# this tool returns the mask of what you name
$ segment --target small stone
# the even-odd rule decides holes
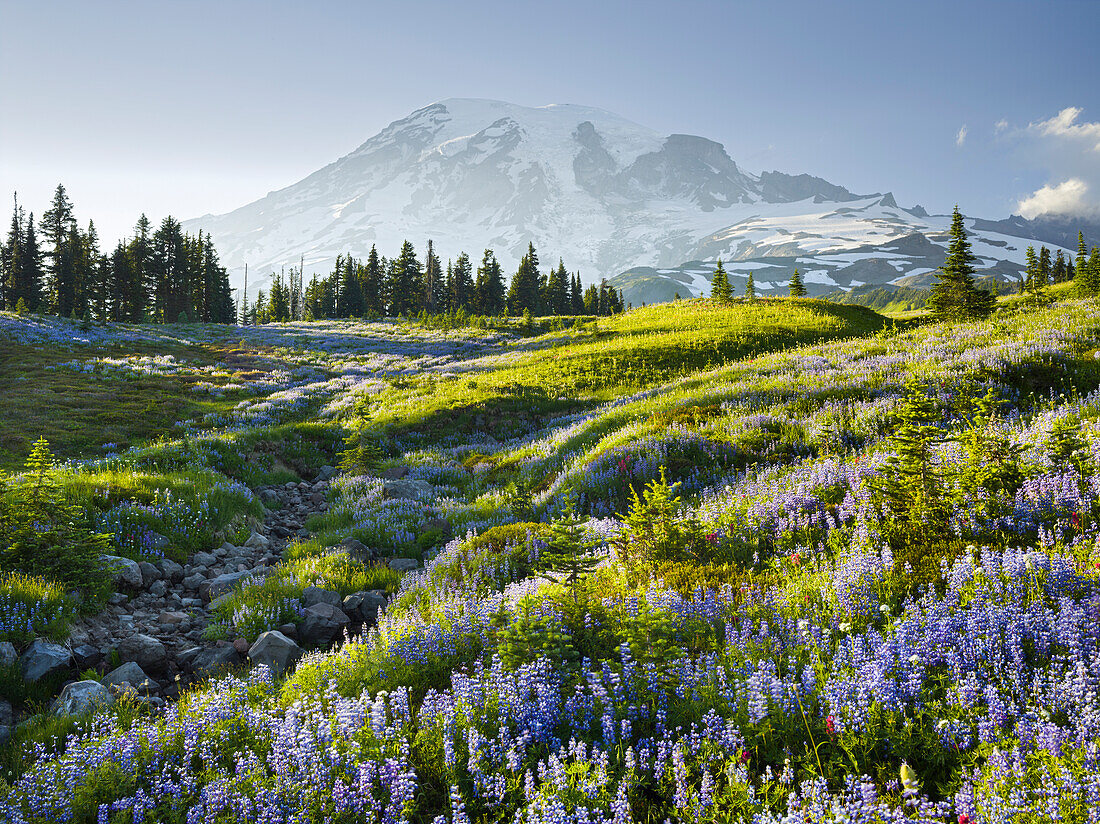
[[[334,640],[350,622],[349,617],[336,607],[329,604],[321,603],[308,608],[304,611],[304,619],[299,628],[299,636],[305,643],[323,645],[327,644]]]
[[[199,677],[207,677],[215,674],[225,669],[239,665],[242,661],[241,656],[233,645],[224,646],[205,649],[198,653],[191,662],[189,666],[193,673]]]
[[[364,601],[364,596],[360,593],[354,593],[345,597],[342,602],[341,607],[342,611],[350,618],[353,623],[363,623],[362,605]]]
[[[287,623],[282,625],[278,628],[279,632],[292,639],[296,639],[298,635],[297,625],[293,623]]]
[[[352,557],[364,561],[369,560],[373,558],[373,551],[360,541],[353,537],[349,536],[342,541],[339,546]]]
[[[157,580],[150,585],[149,590],[150,594],[156,597],[163,597],[168,591],[168,583],[163,580]]]
[[[5,641],[0,643],[0,667],[8,667],[13,665],[17,661],[18,657],[15,647],[11,642]]]
[[[184,587],[188,590],[195,591],[199,589],[201,585],[207,581],[206,577],[199,573],[195,573],[185,578],[182,581]]]
[[[240,654],[244,655],[248,653],[250,645],[246,639],[242,637],[238,637],[233,642],[233,646],[237,651]]]
[[[191,558],[191,565],[198,567],[211,567],[217,563],[217,559],[213,554],[206,552],[196,552]]]
[[[54,714],[59,716],[74,715],[79,715],[94,709],[109,706],[114,700],[105,685],[93,680],[86,680],[72,683],[66,686],[58,697],[53,703],[51,709]]]
[[[246,570],[234,572],[223,573],[199,588],[200,597],[209,600],[217,598],[232,591],[240,581],[252,576],[262,579],[265,574],[259,570]]]
[[[324,465],[319,470],[314,479],[314,484],[331,480],[336,475],[337,471],[336,467],[329,465]]]
[[[405,478],[409,474],[410,470],[407,466],[397,466],[388,468],[382,471],[379,476],[384,480],[397,480]]]

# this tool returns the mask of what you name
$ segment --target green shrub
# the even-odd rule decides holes
[[[11,482],[0,482],[0,568],[40,577],[69,589],[82,591],[93,602],[101,600],[110,589],[110,574],[100,559],[112,550],[108,536],[93,532],[83,525],[85,516],[82,508],[72,502],[59,485],[53,457],[44,437],[35,443],[27,462],[25,474]]]
[[[674,495],[665,477],[665,468],[661,466],[659,479],[650,481],[640,494],[633,488],[630,511],[622,517],[624,527],[613,540],[613,545],[631,577],[636,580],[650,577],[654,568],[662,562],[690,558],[698,560],[707,552],[701,524],[694,518],[680,514],[679,497]]]

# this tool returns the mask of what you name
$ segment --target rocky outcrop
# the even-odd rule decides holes
[[[106,686],[94,680],[85,680],[72,683],[66,686],[50,708],[55,715],[63,716],[68,715],[79,715],[89,711],[109,706],[114,700]]]

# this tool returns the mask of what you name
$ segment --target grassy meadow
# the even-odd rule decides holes
[[[242,669],[192,689],[159,713],[124,701],[94,717],[51,718],[48,690],[19,687],[16,670],[0,672],[0,687],[26,717],[0,756],[0,819],[28,824],[44,822],[601,822],[1096,822],[1100,801],[1100,305],[1059,285],[1043,303],[1011,296],[981,323],[940,324],[817,300],[680,301],[614,316],[448,329],[406,321],[287,323],[245,328],[192,325],[93,327],[0,312],[0,349],[6,381],[0,405],[1,525],[13,536],[0,559],[0,638],[22,651],[36,636],[62,640],[73,616],[101,608],[111,587],[87,571],[95,552],[181,560],[224,539],[241,540],[264,510],[252,487],[311,477],[325,464],[339,466],[328,502],[264,583],[246,582],[219,605],[219,620],[249,639],[298,617],[305,587],[386,590],[391,600],[375,628],[330,650],[310,651],[286,677]],[[351,536],[380,554],[420,559],[422,567],[405,575],[331,551]],[[381,472],[401,466],[428,491],[417,500],[386,497]],[[21,468],[42,435],[57,461]]]

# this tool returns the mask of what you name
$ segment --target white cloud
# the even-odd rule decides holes
[[[1008,129],[1009,125],[1008,121],[1002,118],[995,125],[995,132],[999,134],[1000,133]]]
[[[1026,198],[1021,200],[1018,205],[1018,212],[1022,217],[1030,219],[1042,215],[1083,215],[1097,211],[1088,199],[1089,186],[1083,181],[1073,177],[1053,186],[1049,184],[1045,185]]]
[[[958,131],[955,139],[956,145],[960,147],[964,145],[968,132],[967,124],[963,124]]]
[[[1020,196],[1016,211],[1027,219],[1043,215],[1055,215],[1100,218],[1100,122],[1081,121],[1082,109],[1070,106],[1063,109],[1050,118],[1033,122],[1022,128],[997,125],[997,131],[1015,144],[1017,158],[1026,168],[1041,172],[1044,185],[1032,192]]]
[[[1029,124],[1028,131],[1037,131],[1041,135],[1077,140],[1092,144],[1092,150],[1100,153],[1100,122],[1075,123],[1082,110],[1077,107],[1067,107],[1051,118],[1047,120]]]

